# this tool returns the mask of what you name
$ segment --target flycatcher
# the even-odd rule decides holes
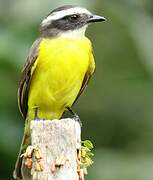
[[[87,85],[95,69],[95,65],[91,43],[89,39],[85,36],[85,32],[88,25],[95,22],[104,21],[104,17],[95,15],[86,9],[78,6],[66,5],[53,10],[41,23],[40,28],[40,36],[33,44],[31,48],[25,65],[23,69],[18,91],[18,101],[20,110],[23,116],[26,120],[24,134],[21,147],[14,172],[14,177],[19,179],[22,178],[21,171],[22,158],[21,155],[24,151],[26,146],[30,145],[30,130],[29,125],[31,120],[36,119],[60,119],[65,110],[71,107],[81,94]]]

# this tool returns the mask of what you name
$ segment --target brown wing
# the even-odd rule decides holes
[[[83,93],[87,86],[89,82],[89,81],[91,78],[95,70],[95,63],[92,51],[91,52],[91,56],[89,66],[87,71],[84,77],[84,79],[82,85],[78,94],[73,104],[75,103],[82,93]]]
[[[38,50],[41,39],[42,38],[40,38],[36,40],[33,44],[30,50],[30,52],[26,61],[24,68],[23,67],[21,78],[19,83],[18,92],[18,103],[20,111],[24,118],[26,118],[27,110],[28,106],[27,101],[28,103],[28,94],[31,78],[33,73],[33,69],[32,68],[38,56]]]

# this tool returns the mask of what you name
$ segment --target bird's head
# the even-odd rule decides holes
[[[67,6],[64,6],[57,8],[50,13],[41,23],[40,30],[42,34],[42,36],[48,37],[63,36],[74,37],[83,36],[88,25],[95,22],[105,21],[105,19],[104,17],[95,15],[86,9],[81,7],[69,5],[65,5]]]

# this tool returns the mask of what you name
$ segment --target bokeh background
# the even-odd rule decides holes
[[[93,43],[97,67],[96,72],[85,94],[83,94],[74,108],[80,116],[83,123],[82,134],[82,139],[90,139],[94,144],[94,164],[89,170],[89,174],[85,179],[90,180],[153,180],[153,0],[96,0],[92,1],[86,0],[60,0],[56,1],[50,0],[0,0],[0,179],[5,180],[13,179],[12,173],[22,137],[24,122],[19,112],[17,105],[17,87],[21,72],[21,68],[24,63],[30,47],[33,41],[39,36],[38,27],[40,22],[51,10],[58,6],[66,4],[75,4],[86,7],[92,11],[107,18],[107,22],[96,24],[88,28],[87,35],[91,39]]]

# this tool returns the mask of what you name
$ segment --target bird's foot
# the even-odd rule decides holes
[[[79,123],[82,128],[82,123],[78,115],[76,113],[73,117],[73,119]]]
[[[34,119],[35,121],[39,121],[40,120],[38,116],[38,113],[39,107],[35,105],[33,108],[34,112]]]
[[[35,116],[34,121],[40,121],[41,119],[37,117],[36,118]]]
[[[73,117],[72,118],[79,123],[82,128],[82,123],[79,117],[72,109],[73,108],[67,107],[68,111],[72,114]]]

